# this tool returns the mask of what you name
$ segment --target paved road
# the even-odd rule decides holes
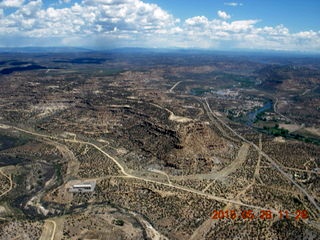
[[[283,170],[282,169],[277,162],[270,157],[264,152],[258,146],[252,142],[249,141],[240,135],[235,131],[221,119],[217,116],[212,111],[206,98],[204,100],[208,108],[213,116],[224,126],[232,132],[239,138],[243,141],[246,142],[255,148],[261,155],[262,156],[266,158],[272,166],[274,166],[280,173],[297,187],[308,199],[314,206],[317,210],[319,212],[320,212],[320,208],[318,204],[312,196],[302,187],[297,183]]]
[[[136,179],[151,183],[152,183],[177,189],[186,192],[192,193],[210,199],[228,204],[229,203],[247,207],[250,209],[266,210],[270,210],[275,213],[277,213],[277,210],[243,203],[235,200],[218,197],[214,195],[205,193],[204,192],[182,186],[174,184],[165,183],[141,177],[132,175],[126,172],[125,168],[114,158],[106,152],[96,145],[92,143],[83,141],[68,139],[59,139],[59,138],[42,134],[36,133],[16,127],[12,126],[13,129],[27,133],[36,136],[44,138],[49,139],[64,141],[76,143],[87,144],[95,148],[113,161],[119,168],[122,173],[123,173],[124,177]],[[309,201],[314,205],[320,213],[320,209],[313,197],[308,194],[301,186],[296,183],[279,167],[277,163],[261,150],[258,146],[241,136],[237,133],[225,123],[216,116],[215,116],[221,123],[231,131],[243,141],[251,145],[255,148],[279,171],[308,197]],[[210,108],[207,101],[205,100],[208,106],[209,110]]]
[[[204,193],[204,192],[189,188],[171,183],[172,184],[157,181],[137,176],[135,176],[126,172],[125,168],[113,157],[96,145],[92,143],[78,140],[70,139],[61,139],[57,137],[37,133],[27,130],[12,126],[9,126],[12,128],[16,130],[30,134],[36,136],[47,139],[63,141],[83,144],[87,144],[95,148],[109,158],[117,165],[124,176],[123,177],[141,180],[147,182],[165,186],[172,188],[174,188],[182,191],[191,193],[224,203],[230,203],[247,207],[251,209],[267,210],[266,208],[259,206],[252,205],[243,203],[242,202],[215,196],[215,195]]]
[[[183,81],[178,81],[180,82],[175,83],[169,91],[169,92],[173,92],[174,88],[178,86],[176,85],[178,85]]]

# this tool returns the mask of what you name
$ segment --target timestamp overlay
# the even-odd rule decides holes
[[[302,220],[308,219],[309,217],[308,211],[304,209],[291,211],[287,210],[281,210],[277,211],[265,209],[266,210],[258,210],[260,211],[248,209],[246,210],[236,210],[232,209],[228,210],[220,210],[216,209],[218,210],[213,210],[211,214],[211,219],[216,220],[227,219],[234,220],[238,219],[247,220],[252,220],[256,219],[265,220],[272,220],[293,219],[297,221]]]

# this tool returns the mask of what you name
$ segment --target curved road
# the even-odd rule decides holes
[[[0,168],[0,175],[1,173],[4,177],[8,178],[10,184],[9,189],[8,189],[2,193],[0,195],[1,198],[3,196],[12,190],[13,184],[11,177],[8,175],[6,175]]]
[[[124,175],[123,177],[126,177],[141,180],[147,182],[165,186],[170,188],[174,188],[182,191],[191,193],[211,199],[217,201],[222,202],[227,204],[230,203],[247,207],[251,209],[265,210],[269,210],[275,213],[279,212],[275,209],[266,208],[259,206],[252,205],[248,204],[238,201],[215,196],[215,195],[204,193],[204,192],[178,185],[155,181],[150,179],[144,178],[127,173],[124,167],[113,157],[96,145],[92,143],[83,141],[68,139],[60,139],[57,137],[49,136],[33,132],[16,127],[10,125],[10,127],[19,131],[27,133],[36,136],[48,139],[57,140],[76,143],[87,144],[95,148],[109,158],[118,166],[120,170]],[[306,195],[311,203],[312,203],[320,213],[320,209],[313,197],[308,194],[301,186],[292,180],[290,176],[287,175],[278,165],[278,164],[265,153],[261,151],[259,147],[253,143],[249,141],[237,133],[213,113],[206,99],[204,99],[212,115],[223,125],[231,131],[242,140],[247,143],[253,146],[263,156],[279,171],[290,181]]]
[[[111,156],[106,152],[96,145],[92,143],[83,141],[68,139],[59,139],[61,138],[46,135],[33,132],[16,127],[12,126],[8,126],[16,130],[29,134],[43,138],[54,140],[58,140],[63,141],[76,143],[87,144],[95,148],[109,158],[118,166],[120,170],[124,175],[123,177],[131,178],[141,180],[147,182],[165,186],[170,188],[174,188],[182,191],[191,193],[205,197],[214,200],[228,204],[228,203],[232,203],[238,205],[244,206],[250,208],[250,209],[267,210],[267,208],[262,207],[243,203],[242,202],[224,198],[215,196],[215,195],[204,193],[204,192],[178,185],[168,183],[160,182],[153,180],[137,176],[127,173],[125,169],[116,159]],[[269,211],[270,210],[276,212],[276,211],[277,210],[268,208]]]
[[[221,124],[227,128],[232,132],[239,138],[243,141],[249,144],[255,148],[261,155],[262,156],[266,158],[269,162],[272,165],[286,178],[292,183],[305,195],[318,211],[319,212],[320,212],[320,208],[319,206],[313,197],[303,188],[290,177],[286,172],[282,170],[278,163],[277,163],[270,157],[264,152],[258,146],[252,142],[249,141],[240,135],[236,132],[230,127],[222,120],[212,111],[208,102],[206,98],[204,100],[210,112]]]
[[[41,236],[39,240],[54,240],[56,229],[56,225],[55,221],[51,220],[45,220],[45,222],[43,226],[43,230]],[[53,226],[54,227],[50,228],[49,224],[52,224]]]

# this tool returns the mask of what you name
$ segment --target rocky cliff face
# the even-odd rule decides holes
[[[215,165],[214,160],[216,157],[223,158],[228,158],[232,153],[232,145],[230,144],[224,139],[220,137],[211,129],[209,125],[201,122],[195,122],[184,125],[181,125],[178,130],[179,138],[179,145],[174,149],[170,152],[167,155],[166,163],[170,165],[174,165],[185,172],[190,173],[205,173],[210,172]]]

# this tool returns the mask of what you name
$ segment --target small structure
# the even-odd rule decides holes
[[[75,184],[71,186],[68,190],[68,191],[73,193],[80,192],[93,192],[95,188],[96,184],[96,182],[85,182],[83,183]]]

